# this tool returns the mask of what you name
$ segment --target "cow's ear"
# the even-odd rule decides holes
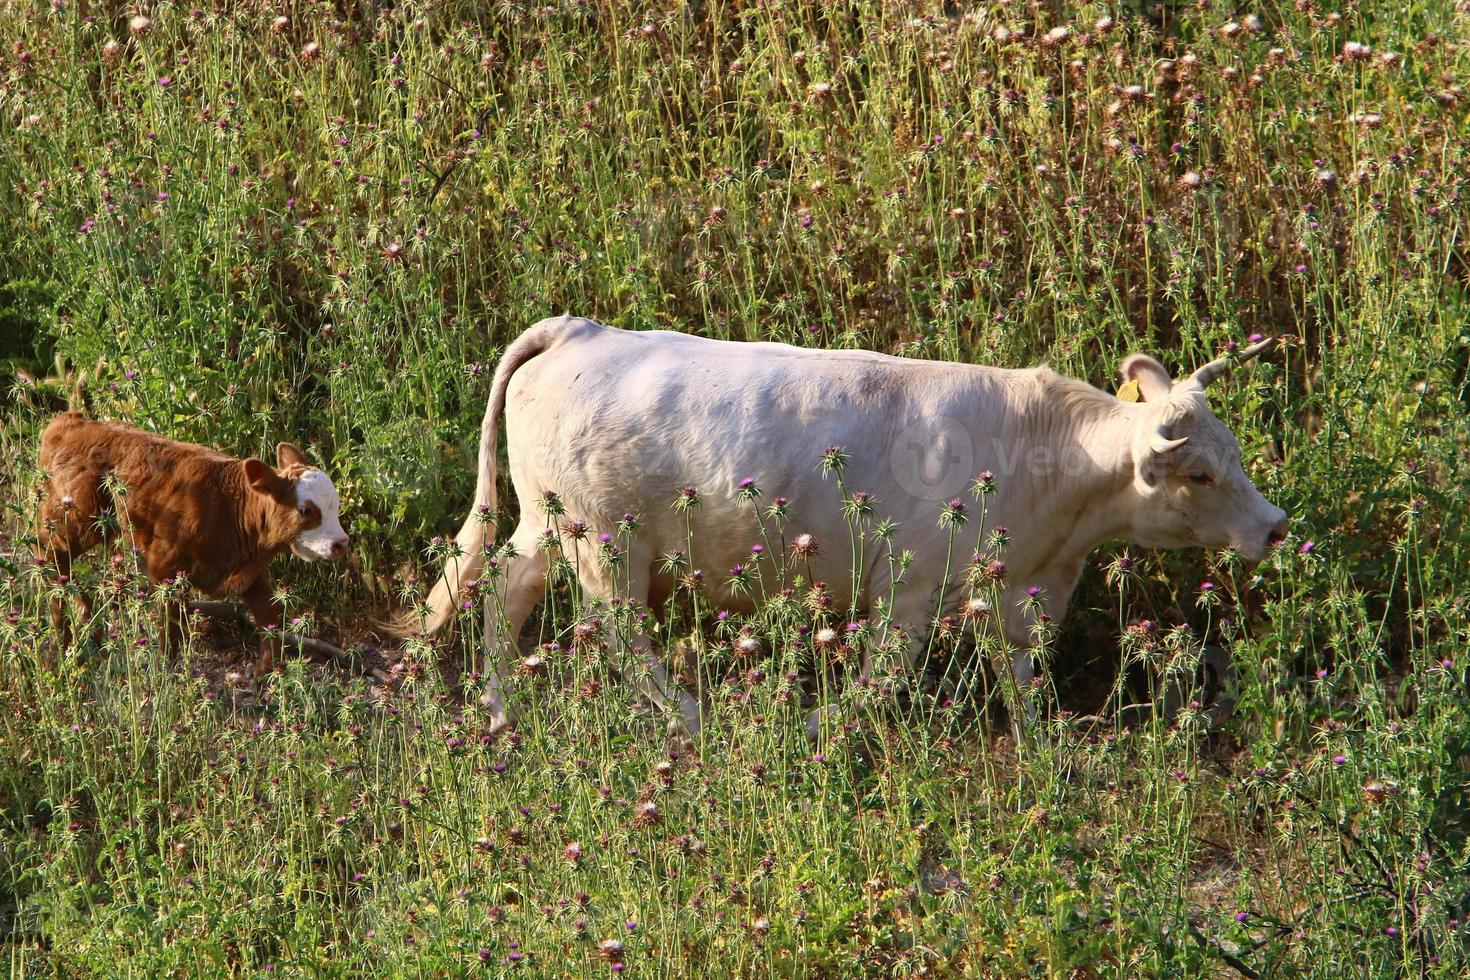
[[[257,492],[268,493],[274,490],[280,478],[275,471],[267,464],[257,458],[249,458],[242,463],[248,485]]]
[[[277,466],[283,469],[294,465],[309,466],[307,458],[299,449],[289,442],[281,442],[276,445]]]
[[[1163,366],[1152,357],[1142,354],[1132,354],[1125,358],[1119,368],[1119,373],[1125,383],[1129,382],[1136,383],[1141,400],[1146,401],[1161,401],[1170,394],[1172,387],[1172,380]]]

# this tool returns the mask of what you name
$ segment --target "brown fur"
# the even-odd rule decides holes
[[[286,442],[277,446],[279,468],[274,469],[257,459],[239,460],[205,447],[173,440],[126,424],[90,420],[75,412],[63,412],[54,418],[41,437],[40,465],[47,475],[38,507],[38,558],[52,558],[59,575],[70,577],[72,561],[103,540],[97,518],[109,512],[116,514],[118,540],[138,553],[151,580],[161,584],[182,574],[192,586],[213,597],[240,596],[247,604],[258,627],[265,631],[280,625],[283,611],[273,597],[268,572],[270,558],[289,547],[299,533],[320,523],[321,513],[299,514],[295,497],[295,482],[309,467],[300,451]],[[267,631],[256,666],[257,675],[272,669],[280,642]],[[52,602],[52,619],[62,644],[68,639],[64,603],[58,598]],[[165,610],[165,643],[177,640],[177,610]],[[126,489],[114,498],[104,483],[110,474]],[[90,616],[90,601],[82,599],[83,611]]]

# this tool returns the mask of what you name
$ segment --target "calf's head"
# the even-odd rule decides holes
[[[1131,521],[1134,541],[1148,547],[1198,546],[1233,549],[1252,562],[1259,562],[1287,533],[1287,514],[1261,496],[1243,469],[1239,443],[1229,429],[1210,412],[1205,392],[1206,386],[1232,366],[1228,357],[1208,363],[1187,378],[1174,382],[1160,363],[1147,355],[1133,354],[1124,360],[1119,371],[1125,381],[1136,382],[1141,399],[1131,448],[1134,468],[1135,512]],[[1246,361],[1273,345],[1270,339],[1243,350],[1237,361]]]
[[[299,449],[288,443],[278,443],[277,448],[277,467],[273,468],[259,459],[246,459],[243,464],[247,483],[257,502],[264,507],[269,535],[273,541],[288,541],[293,552],[298,556],[311,561],[338,558],[346,554],[350,540],[340,524],[340,499],[332,480],[320,469],[310,465]]]

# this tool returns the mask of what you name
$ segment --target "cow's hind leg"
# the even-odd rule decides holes
[[[485,687],[479,702],[489,711],[491,731],[497,731],[509,725],[513,718],[508,703],[510,654],[515,651],[522,625],[545,593],[549,558],[539,547],[540,527],[522,522],[509,540],[518,555],[505,562],[498,577],[483,573],[483,588],[491,594],[484,599]]]

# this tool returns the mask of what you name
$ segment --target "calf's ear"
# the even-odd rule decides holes
[[[1125,382],[1136,382],[1142,401],[1161,401],[1170,394],[1172,387],[1172,380],[1163,366],[1152,357],[1142,354],[1132,354],[1125,358],[1119,368],[1119,374]]]
[[[291,443],[281,442],[276,445],[277,465],[282,468],[294,465],[309,465],[307,459],[301,451]]]
[[[254,490],[264,493],[270,493],[277,485],[279,478],[274,469],[259,459],[249,458],[242,463],[248,485]]]

